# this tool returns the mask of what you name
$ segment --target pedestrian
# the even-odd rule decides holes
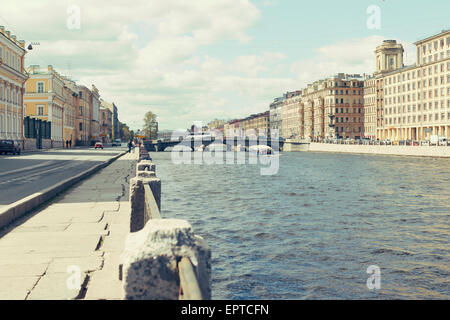
[[[69,148],[71,149],[72,140],[69,140]]]
[[[69,143],[69,142],[67,139],[65,143],[66,143],[66,149],[68,149]]]
[[[128,144],[128,153],[131,153],[132,144],[132,140],[130,140]]]

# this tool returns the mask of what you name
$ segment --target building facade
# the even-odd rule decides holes
[[[301,102],[301,97],[302,91],[296,91],[294,92],[289,92],[285,94],[285,98],[281,106],[281,122],[279,134],[282,137],[286,139],[291,138],[300,138],[302,130],[303,124],[303,113],[300,112],[302,107]]]
[[[102,108],[107,108],[111,111],[112,115],[112,132],[111,139],[112,141],[121,138],[120,133],[120,129],[118,117],[118,110],[117,106],[113,103],[110,103],[102,99],[100,99],[100,104]]]
[[[78,95],[78,109],[76,115],[76,123],[77,141],[77,145],[84,146],[89,146],[91,141],[91,131],[90,127],[91,119],[90,120],[91,110],[90,98],[91,92],[87,87],[81,85],[77,85]]]
[[[207,130],[217,129],[221,127],[223,128],[223,127],[226,122],[226,121],[218,119],[215,119],[207,124]]]
[[[51,65],[43,68],[37,65],[33,65],[28,68],[29,77],[25,85],[25,94],[24,98],[25,112],[25,116],[47,122],[51,124],[50,129],[51,147],[60,148],[64,147],[64,114],[65,98],[64,89],[65,85],[63,77],[59,73],[55,71]]]
[[[380,116],[380,124],[377,128],[377,139],[389,139],[393,141],[404,140],[429,140],[431,135],[445,136],[450,139],[450,30],[445,30],[438,34],[416,42],[416,64],[406,67],[395,61],[386,52],[380,49],[381,61],[387,61],[390,68],[387,72],[379,72],[383,79],[383,112]],[[399,50],[398,55],[403,54],[403,50]],[[386,65],[382,65],[386,70]],[[402,57],[397,59],[401,61]],[[377,62],[379,57],[377,54]]]
[[[303,128],[300,128],[300,136],[316,141],[325,139],[340,138],[361,139],[364,129],[364,76],[358,75],[350,75],[341,73],[324,80],[320,80],[308,85],[302,92],[301,100],[302,104],[300,108],[303,120],[302,122]]]
[[[112,126],[113,116],[112,111],[108,108],[102,106],[101,108],[100,106],[100,138],[103,143],[111,143],[112,141]]]
[[[24,91],[24,84],[27,78],[26,72],[24,68],[24,57],[26,53],[24,40],[19,40],[2,26],[0,26],[0,138],[13,140],[20,144],[22,149],[24,145],[23,121],[24,115],[23,99]]]
[[[90,104],[90,131],[89,131],[91,139],[91,145],[94,145],[97,140],[101,140],[100,137],[100,96],[99,92],[95,85],[92,85],[92,88],[90,92],[89,102]]]
[[[76,91],[76,86],[75,82],[69,79],[65,78],[64,81],[65,86],[63,91],[65,104],[64,105],[64,118],[63,137],[63,141],[68,142],[71,147],[76,145],[76,140],[77,134],[75,125],[76,121],[76,115],[78,108],[79,103],[78,100],[78,94]]]
[[[269,121],[270,131],[273,132],[278,132],[279,135],[282,136],[282,111],[283,103],[286,98],[285,94],[283,97],[279,97],[274,99],[274,101],[270,104],[269,109]]]
[[[246,118],[242,121],[242,126],[245,134],[246,133],[250,131],[248,130],[254,130],[257,136],[267,137],[270,135],[269,124],[269,118],[270,114],[268,110],[265,112],[259,113]]]

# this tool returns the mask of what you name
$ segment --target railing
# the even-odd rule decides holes
[[[150,186],[147,184],[144,185],[145,195],[145,208],[147,216],[151,218],[152,219],[160,219],[162,218],[157,204],[152,191],[151,190]]]
[[[179,300],[202,300],[203,298],[200,287],[197,277],[195,269],[189,257],[182,257],[177,265],[180,285],[179,292]],[[150,219],[162,219],[162,217],[159,208],[152,190],[149,184],[144,184],[145,210],[146,216]],[[144,171],[150,172],[147,167]]]
[[[203,299],[196,275],[195,270],[190,259],[184,256],[178,264],[178,268],[180,280],[180,289],[179,300],[201,300]]]

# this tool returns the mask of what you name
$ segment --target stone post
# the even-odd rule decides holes
[[[139,158],[140,162],[142,160],[151,160],[151,158],[148,151],[147,150],[144,146],[141,146],[139,149]]]
[[[211,299],[211,253],[210,249],[201,237],[194,235],[191,225],[186,220],[172,219],[157,219],[149,221],[141,231],[129,234],[127,238],[123,258],[123,298],[130,300],[177,300],[179,296],[180,283],[177,263],[184,257],[190,258],[196,274],[202,294],[203,299]]]
[[[136,170],[137,172],[142,171],[151,171],[156,172],[156,165],[149,160],[141,160],[137,165]]]
[[[131,207],[130,226],[130,232],[135,232],[141,230],[146,224],[150,217],[147,216],[145,208],[145,192],[144,185],[147,183],[152,191],[159,210],[161,210],[161,180],[155,176],[155,173],[150,171],[138,171],[136,177],[130,180],[130,203]]]

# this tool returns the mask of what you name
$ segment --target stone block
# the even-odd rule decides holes
[[[123,298],[133,300],[178,300],[180,285],[179,281],[178,264],[182,257],[189,257],[195,268],[204,299],[211,299],[211,252],[204,240],[194,235],[191,225],[187,221],[175,219],[155,219],[148,222],[143,230],[128,235],[123,256]]]
[[[156,165],[149,160],[142,160],[137,164],[136,169],[137,173],[139,171],[145,171],[147,168],[147,171],[156,171]]]
[[[160,209],[161,193],[161,180],[155,177],[147,178],[139,177],[135,177],[130,180],[130,204],[131,208],[130,225],[130,232],[135,232],[141,230],[145,225],[149,219],[146,213],[145,206],[145,192],[144,185],[147,184],[149,185],[159,209]]]

